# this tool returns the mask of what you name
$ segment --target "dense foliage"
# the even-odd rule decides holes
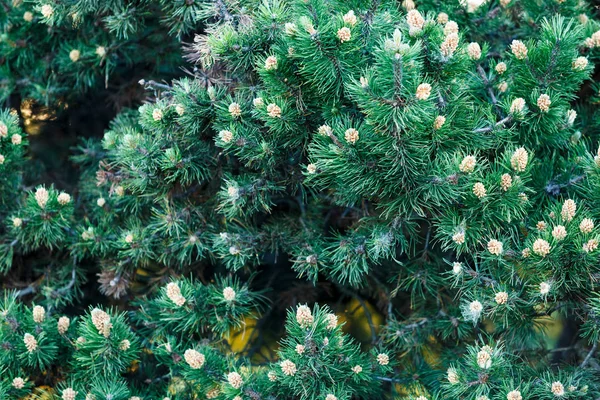
[[[67,113],[103,80],[123,80],[140,64],[150,69],[143,83],[148,99],[138,108],[122,110],[111,122],[101,140],[84,139],[70,157],[80,176],[74,188],[38,180],[28,167],[28,143],[16,109],[0,112],[0,218],[0,271],[5,274],[0,329],[0,398],[41,397],[63,399],[278,399],[329,400],[381,398],[507,400],[599,397],[600,278],[600,169],[598,92],[593,69],[600,53],[600,26],[594,6],[578,0],[365,1],[297,0],[45,2],[37,0],[4,5],[0,70],[3,98],[53,105]],[[158,80],[172,78],[178,64],[189,73],[166,84]]]

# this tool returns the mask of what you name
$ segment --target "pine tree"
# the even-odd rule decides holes
[[[594,399],[600,397],[598,345],[600,334],[598,197],[600,181],[598,86],[592,82],[600,44],[600,23],[593,5],[574,0],[362,1],[303,0],[142,2],[134,9],[126,2],[35,2],[6,8],[13,18],[30,5],[57,34],[18,73],[9,67],[7,79],[19,81],[21,74],[45,77],[54,68],[60,71],[53,100],[94,88],[101,64],[89,57],[100,39],[114,42],[115,64],[102,73],[120,80],[117,58],[131,50],[143,61],[154,56],[143,46],[148,37],[160,38],[159,53],[177,45],[181,36],[196,31],[193,42],[184,48],[189,74],[165,84],[145,79],[148,99],[139,108],[123,110],[112,121],[101,140],[83,139],[70,158],[80,173],[77,188],[71,194],[48,182],[27,186],[27,137],[14,110],[0,113],[1,268],[7,276],[23,275],[22,263],[39,260],[27,273],[28,286],[17,288],[8,281],[0,311],[1,398],[50,395],[58,399],[293,399],[306,400],[395,399]],[[65,44],[52,62],[38,65],[40,54],[59,48],[53,40],[87,46],[74,58]],[[368,339],[352,338],[358,324],[350,319],[358,308],[364,315]],[[14,43],[27,35],[21,22],[6,32]],[[82,22],[76,33],[66,29],[75,15]],[[67,60],[90,61],[71,71]],[[28,86],[24,96],[45,97]],[[18,65],[19,54],[10,53],[10,66]],[[95,35],[98,18],[105,36]]]

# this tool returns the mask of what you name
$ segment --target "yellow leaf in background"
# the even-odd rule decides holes
[[[175,395],[184,391],[185,391],[187,385],[186,384],[185,380],[179,377],[175,376],[174,376],[171,381],[168,387],[168,391],[170,395]]]
[[[255,334],[256,326],[257,321],[255,316],[251,315],[244,317],[241,327],[231,329],[227,338],[226,339],[230,347],[233,352],[238,353],[242,352],[248,347],[248,343],[252,340]]]
[[[32,393],[22,399],[23,400],[53,400],[55,391],[51,387],[47,386],[40,386],[35,388],[34,388]]]
[[[424,361],[430,366],[434,368],[440,365],[440,361],[441,347],[437,344],[432,344],[430,345],[426,345],[422,347],[422,353]]]
[[[371,326],[373,326],[374,334],[377,335],[381,327],[384,322],[384,318],[380,312],[373,306],[369,302],[365,301],[361,302],[353,297],[346,305],[344,313],[344,318],[347,322],[342,328],[344,332],[349,334],[362,343],[371,343],[373,334]]]

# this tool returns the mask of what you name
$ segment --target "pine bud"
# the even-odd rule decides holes
[[[377,355],[377,361],[380,365],[384,366],[389,364],[389,357],[387,354],[381,353]]]
[[[296,316],[296,320],[301,327],[305,328],[313,324],[314,320],[312,313],[309,307],[305,305],[300,305],[297,309]]]
[[[235,118],[240,117],[242,112],[240,105],[237,103],[233,102],[228,106],[228,110],[231,116]]]
[[[125,339],[120,342],[119,349],[122,351],[127,351],[131,346],[131,344],[129,340]]]
[[[27,22],[31,22],[33,19],[33,14],[31,12],[27,11],[23,14],[23,20]]]
[[[281,369],[284,374],[288,376],[294,376],[297,371],[296,365],[291,361],[289,360],[285,360],[280,363],[280,365]]]
[[[403,8],[408,11],[413,10],[416,6],[413,0],[403,0],[402,5]]]
[[[49,194],[47,190],[43,187],[39,187],[36,191],[35,193],[35,197],[36,201],[40,208],[44,209],[46,206],[49,199]]]
[[[492,361],[491,356],[489,352],[484,350],[482,350],[478,352],[477,357],[477,362],[479,367],[483,369],[488,369],[491,367]]]
[[[161,109],[157,108],[155,108],[152,113],[152,116],[153,120],[157,122],[162,120],[163,116],[163,113]]]
[[[525,107],[525,100],[522,98],[517,98],[511,103],[510,112],[510,113],[515,114],[523,112]]]
[[[441,12],[437,15],[436,21],[437,20],[438,23],[442,25],[447,23],[449,19],[449,17],[447,13]]]
[[[183,116],[185,112],[185,109],[183,105],[179,104],[178,103],[175,107],[175,109],[176,113],[180,116]]]
[[[508,300],[508,293],[504,292],[498,292],[497,294],[496,292],[495,299],[496,303],[500,305],[502,304],[506,304]]]
[[[223,291],[223,296],[225,300],[230,302],[235,300],[236,294],[236,293],[233,288],[229,287],[225,287]]]
[[[80,56],[80,51],[76,49],[72,49],[69,54],[69,58],[70,58],[72,62],[76,62],[79,60]]]
[[[327,394],[326,398],[324,399],[327,400],[338,400],[338,399],[335,395],[331,394]]]
[[[483,306],[482,303],[477,300],[473,300],[475,301],[470,302],[468,306],[468,310],[471,320],[476,321],[479,319],[483,310]]]
[[[558,226],[555,226],[552,232],[552,235],[554,239],[558,241],[562,240],[566,237],[567,233],[565,227],[561,225],[556,225]]]
[[[351,32],[349,28],[347,27],[341,27],[337,32],[337,36],[341,43],[343,43],[350,40],[351,38]]]
[[[522,172],[526,169],[528,161],[528,153],[523,147],[516,149],[511,157],[511,167],[517,172]]]
[[[454,21],[448,21],[445,25],[443,30],[445,35],[447,36],[451,34],[456,34],[459,32],[459,28],[457,23]]]
[[[269,371],[267,375],[269,380],[269,381],[274,382],[277,380],[277,376],[274,371]]]
[[[519,390],[513,390],[507,394],[507,400],[522,400],[522,396]]]
[[[284,27],[285,33],[290,36],[292,36],[296,34],[297,32],[297,26],[293,23],[286,23]]]
[[[453,274],[455,275],[459,275],[461,274],[463,270],[463,266],[462,263],[458,262],[454,262],[453,265]]]
[[[112,323],[110,321],[110,316],[105,312],[97,308],[92,310],[91,315],[93,325],[95,326],[99,333],[108,338],[110,334],[110,331],[112,327]]]
[[[583,245],[583,247],[582,247],[585,252],[588,253],[595,251],[598,247],[599,243],[597,239],[590,239],[588,242]]]
[[[331,313],[328,313],[326,316],[327,324],[326,329],[331,330],[335,329],[337,326],[338,322],[338,318],[335,314]]]
[[[501,75],[505,73],[507,69],[507,67],[506,63],[502,62],[501,62],[496,65],[495,70],[497,73]]]
[[[422,29],[424,25],[425,21],[425,20],[418,10],[414,9],[412,9],[407,13],[406,17],[409,27],[418,30]]]
[[[231,142],[233,138],[233,134],[231,131],[227,130],[221,130],[218,135],[221,141],[225,143],[229,143]]]
[[[95,50],[95,54],[99,56],[100,57],[104,57],[106,54],[106,48],[103,46],[98,46]]]
[[[469,56],[472,60],[479,60],[481,57],[482,53],[481,48],[479,44],[475,42],[471,42],[467,47],[467,52]]]
[[[594,223],[592,219],[588,218],[584,218],[581,222],[579,226],[581,232],[585,234],[586,234],[590,233],[593,229],[594,227]]]
[[[34,307],[32,311],[33,317],[34,322],[39,324],[43,322],[45,318],[45,310],[41,305],[40,307],[39,305]]]
[[[440,46],[440,52],[441,50],[443,56],[448,57],[452,56],[458,47],[458,43],[459,39],[457,33],[451,33],[446,36],[446,37]]]
[[[17,134],[13,134],[11,138],[11,143],[14,145],[19,145],[22,143],[22,139],[21,135]]]
[[[556,396],[560,397],[564,395],[565,394],[565,390],[563,385],[561,382],[557,381],[555,382],[553,382],[551,386],[551,392]]]
[[[54,10],[52,6],[48,4],[44,4],[41,8],[41,12],[42,14],[45,18],[49,18],[54,14]]]
[[[436,130],[438,130],[442,128],[446,121],[446,117],[441,115],[439,116],[437,116],[434,122],[433,127]]]
[[[59,334],[63,335],[68,331],[70,324],[70,320],[67,316],[63,316],[59,318],[57,325],[57,329],[59,333]]]
[[[456,232],[452,237],[452,239],[455,243],[459,245],[464,243],[465,241],[465,234],[463,230]]]
[[[310,174],[315,174],[317,170],[317,168],[315,164],[311,163],[307,165],[307,172]]]
[[[23,220],[21,218],[15,217],[12,220],[13,226],[16,228],[20,228],[22,226]]]
[[[537,101],[537,105],[542,112],[548,112],[550,107],[551,103],[550,97],[546,94],[543,94],[538,97]]]
[[[129,233],[125,236],[124,241],[129,244],[133,243],[134,239],[134,238],[133,234]]]
[[[264,68],[267,70],[276,70],[278,66],[278,61],[276,57],[274,56],[268,56],[265,61]]]
[[[484,198],[487,194],[487,192],[485,186],[480,182],[478,182],[474,184],[473,188],[473,192],[477,198],[478,197],[480,199]]]
[[[75,400],[77,396],[78,392],[74,390],[71,388],[66,388],[62,393],[62,400]]]
[[[106,202],[104,198],[98,198],[96,202],[97,206],[100,207],[104,207],[104,206]]]
[[[501,180],[500,184],[501,188],[505,191],[508,191],[509,188],[512,187],[512,178],[510,174],[506,173],[501,176]]]
[[[305,346],[300,344],[298,344],[297,346],[296,344],[295,350],[297,354],[301,355],[303,354],[305,350]]]
[[[581,71],[585,69],[588,65],[588,59],[585,57],[577,57],[572,63],[572,69],[576,71]]]
[[[513,40],[511,46],[511,50],[513,54],[514,54],[516,58],[521,60],[526,58],[528,53],[528,50],[526,46],[522,41],[518,40]]]
[[[545,296],[546,295],[549,293],[551,287],[549,283],[545,282],[541,282],[539,286],[539,290],[540,294]]]
[[[23,378],[19,377],[17,377],[12,380],[12,385],[15,389],[19,390],[23,388],[25,386],[25,382]]]
[[[240,374],[236,372],[232,372],[227,375],[228,384],[229,383],[233,388],[238,389],[242,386],[243,382],[242,378]]]
[[[172,282],[167,285],[166,290],[167,296],[173,303],[179,307],[181,307],[186,301],[186,300],[182,295],[179,287],[176,282]]]
[[[567,199],[563,204],[561,211],[561,216],[564,221],[569,222],[574,218],[576,211],[577,207],[575,201],[571,199]]]
[[[331,134],[333,132],[331,127],[327,125],[323,125],[318,128],[318,133],[321,135],[327,136]],[[599,149],[599,155],[600,153],[600,147]]]
[[[267,106],[267,112],[270,117],[275,118],[281,118],[281,108],[277,105],[273,103],[272,103]]]
[[[201,369],[205,362],[205,356],[197,351],[193,349],[187,349],[184,354],[184,358],[187,364],[193,369]]]
[[[496,86],[498,90],[502,93],[506,92],[508,88],[508,83],[506,81],[502,81]]]
[[[58,196],[57,201],[58,199],[59,204],[64,205],[68,204],[71,200],[71,196],[68,194],[64,192],[61,192]]]
[[[232,246],[229,248],[229,252],[230,254],[235,256],[240,254],[241,252],[240,248],[236,246]]]
[[[262,98],[260,97],[258,97],[253,99],[253,103],[254,107],[259,108],[263,106],[264,104],[264,102]]]
[[[580,23],[584,25],[588,23],[589,21],[589,17],[585,14],[579,14],[577,18]]]
[[[357,142],[359,139],[359,133],[356,129],[352,128],[350,128],[345,131],[345,140],[349,143],[353,144]]]
[[[462,172],[467,173],[472,173],[474,170],[477,162],[475,157],[470,155],[464,157],[459,166],[459,170]]]
[[[447,378],[450,384],[454,385],[455,384],[459,383],[459,378],[458,373],[455,368],[448,368],[447,373]]]
[[[426,83],[422,83],[417,87],[416,94],[417,99],[422,100],[427,100],[429,97],[431,93],[432,88],[430,84]]]
[[[25,345],[28,352],[31,353],[37,349],[38,347],[38,343],[34,336],[28,333],[26,333],[23,338],[23,341]]]
[[[356,16],[353,10],[349,10],[343,17],[343,19],[344,23],[349,25],[352,26],[356,25],[358,21]]]
[[[546,240],[539,238],[538,237],[533,244],[532,248],[533,252],[542,257],[544,257],[549,254],[551,248],[549,244]]]
[[[5,138],[8,136],[8,128],[6,124],[4,122],[0,121],[0,137]]]
[[[362,366],[358,365],[357,365],[353,367],[352,370],[355,374],[357,374],[361,373],[363,369]]]
[[[366,77],[361,76],[359,79],[360,84],[363,89],[369,87],[369,83]]]
[[[239,198],[240,196],[239,188],[236,186],[229,186],[227,189],[228,195],[231,199],[235,200]]]
[[[542,221],[538,221],[536,225],[536,229],[539,231],[545,231],[547,229],[547,225],[546,222]]]
[[[502,254],[503,250],[503,243],[495,239],[490,239],[492,240],[488,241],[487,248],[490,253],[497,256]]]

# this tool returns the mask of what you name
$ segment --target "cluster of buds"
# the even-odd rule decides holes
[[[186,301],[185,297],[181,295],[181,291],[179,287],[176,282],[172,282],[167,285],[166,290],[167,296],[173,303],[179,307],[183,306],[183,305]]]
[[[100,333],[104,336],[108,338],[110,336],[110,332],[112,328],[111,318],[107,313],[97,308],[96,308],[91,311],[92,322],[98,331]]]

